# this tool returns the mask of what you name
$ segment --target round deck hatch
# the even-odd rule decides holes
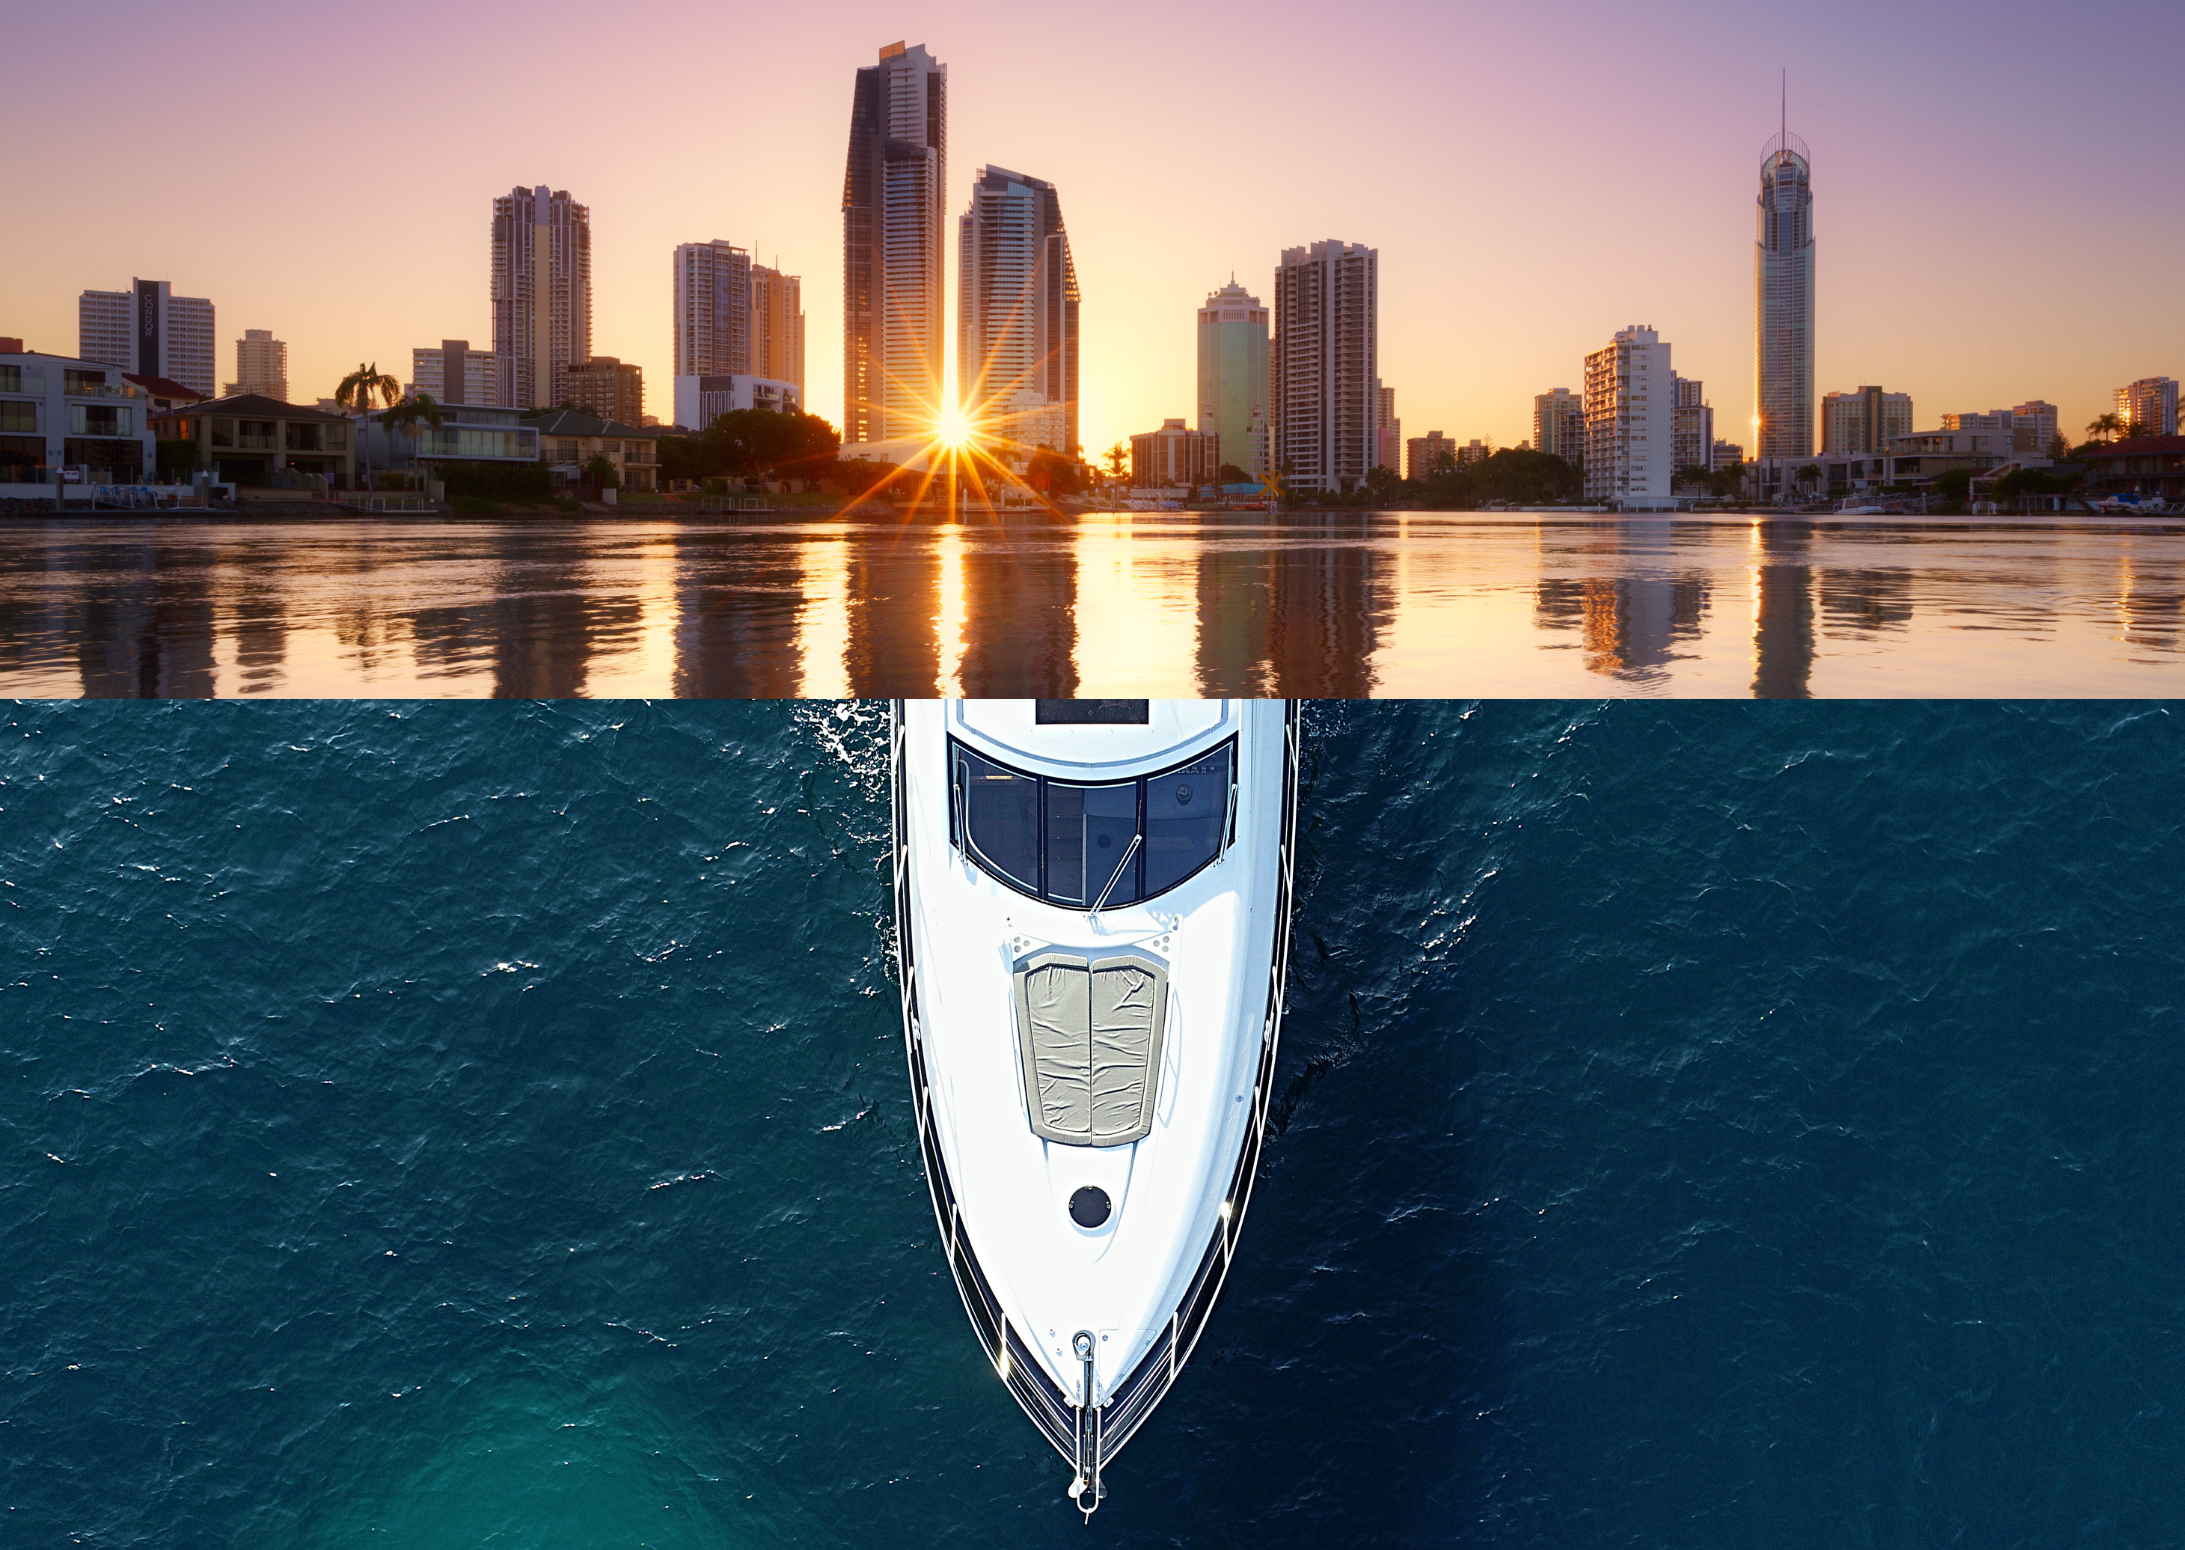
[[[1102,1188],[1088,1185],[1077,1189],[1070,1198],[1068,1209],[1072,1220],[1079,1226],[1088,1230],[1099,1228],[1108,1221],[1112,1210],[1110,1198]]]

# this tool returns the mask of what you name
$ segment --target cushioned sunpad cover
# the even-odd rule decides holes
[[[1045,1138],[1069,1144],[1104,1146],[1126,1144],[1143,1138],[1151,1129],[1165,1020],[1165,969],[1152,961],[1131,956],[1087,960],[1049,950],[1030,958],[1017,972],[1020,1050],[1034,1131]]]

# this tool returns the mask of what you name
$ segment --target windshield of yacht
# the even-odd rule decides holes
[[[1014,769],[950,739],[952,840],[988,873],[1016,890],[1068,906],[1089,909],[1098,902],[1110,907],[1146,900],[1180,884],[1217,858],[1226,844],[1234,773],[1234,740],[1153,776],[1095,784],[1043,777]]]

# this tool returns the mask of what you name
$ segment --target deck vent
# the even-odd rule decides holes
[[[1110,1198],[1104,1190],[1097,1186],[1088,1185],[1079,1188],[1071,1195],[1068,1208],[1071,1218],[1079,1227],[1089,1230],[1100,1228],[1109,1220],[1112,1210]]]

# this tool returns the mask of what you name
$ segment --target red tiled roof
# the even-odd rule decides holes
[[[207,396],[183,384],[158,376],[123,373],[124,380],[143,388],[153,397],[178,399],[187,402],[203,401]]]
[[[2103,459],[2185,453],[2185,436],[2158,436],[2124,439],[2076,453],[2075,458]]]

